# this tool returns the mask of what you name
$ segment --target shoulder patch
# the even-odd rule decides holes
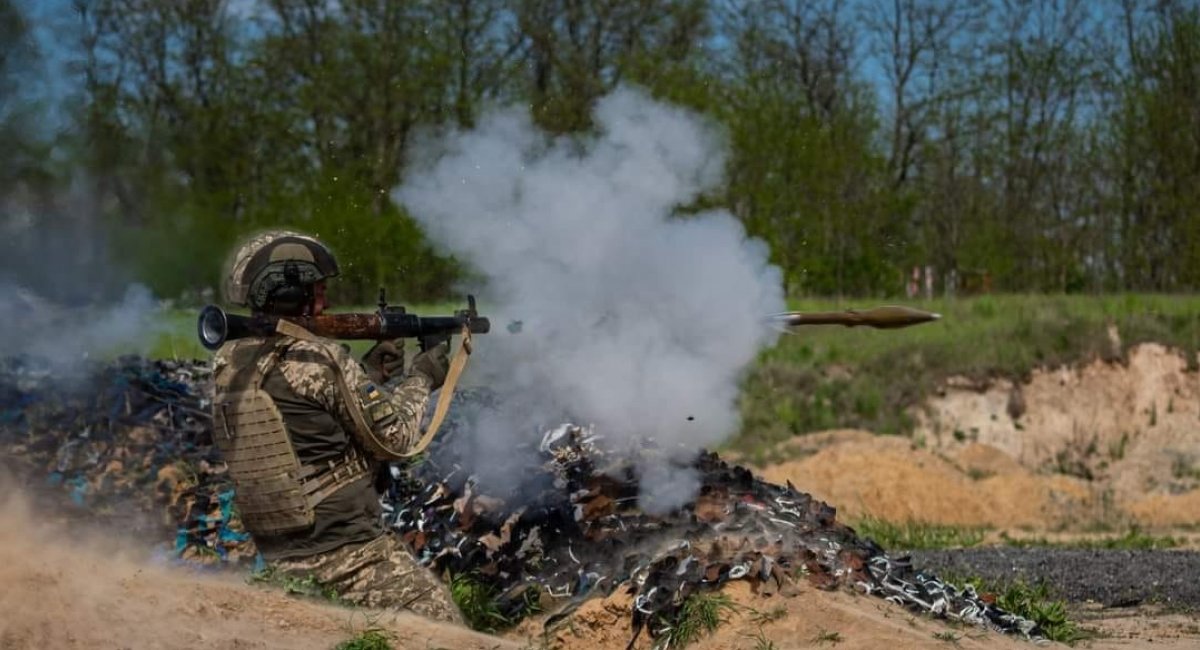
[[[366,382],[358,385],[358,394],[364,410],[371,422],[376,426],[385,426],[397,418],[395,409],[386,395],[372,382]]]

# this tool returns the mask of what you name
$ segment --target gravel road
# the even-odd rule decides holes
[[[1089,550],[1077,549],[986,547],[988,548],[912,552],[913,565],[938,574],[977,575],[987,580],[1004,581],[1019,578],[1031,583],[1043,579],[1062,597],[1072,602],[1093,601],[1111,607],[1127,607],[1154,603],[1200,612],[1200,552],[1160,550]]]

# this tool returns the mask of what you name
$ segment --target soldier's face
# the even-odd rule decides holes
[[[312,311],[313,316],[320,315],[324,310],[328,308],[328,301],[326,295],[326,283],[322,281],[314,284]]]

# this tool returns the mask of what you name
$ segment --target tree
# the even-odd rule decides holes
[[[775,261],[784,268],[789,292],[856,294],[881,289],[892,273],[890,248],[895,244],[899,223],[891,204],[891,196],[882,181],[882,160],[873,150],[872,135],[876,128],[873,106],[864,87],[853,79],[855,30],[841,1],[820,3],[785,2],[729,3],[722,14],[722,28],[730,44],[725,71],[729,93],[721,116],[730,129],[734,149],[728,170],[728,203],[750,232],[769,241]]]
[[[594,101],[614,88],[628,77],[631,71],[641,65],[641,80],[648,79],[644,65],[646,61],[677,61],[687,56],[703,32],[706,16],[703,0],[605,0],[594,2],[579,0],[517,0],[515,10],[522,40],[521,55],[527,74],[518,91],[532,102],[535,121],[552,132],[567,132],[585,129],[591,126],[590,112]]]
[[[929,1],[925,0],[878,0],[865,7],[862,20],[872,35],[872,48],[887,80],[890,120],[888,155],[889,170],[898,186],[906,184],[918,163],[917,158],[921,146],[932,136],[933,120],[948,105],[972,94],[969,80],[956,73],[965,66],[973,67],[971,39],[983,28],[986,5],[976,0]]]
[[[1161,3],[1148,15],[1140,15],[1132,2],[1123,3],[1130,71],[1120,85],[1118,109],[1113,117],[1113,141],[1119,214],[1120,272],[1125,287],[1164,291],[1194,288],[1200,280],[1200,198],[1195,190],[1200,184],[1200,103],[1200,8],[1173,3]]]
[[[37,58],[37,53],[29,34],[29,26],[25,17],[11,0],[0,0],[0,195],[5,194],[18,183],[45,183],[46,175],[42,158],[46,151],[29,135],[33,130],[31,123],[36,112],[35,99],[21,89],[28,82]]]

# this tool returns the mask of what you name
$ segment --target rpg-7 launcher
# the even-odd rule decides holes
[[[933,321],[942,318],[939,314],[903,306],[884,306],[866,310],[848,310],[840,312],[782,312],[771,316],[771,321],[779,326],[786,327],[813,325],[841,325],[849,327],[864,326],[880,329],[896,329]]]
[[[371,313],[341,313],[312,316],[246,316],[226,313],[220,306],[208,305],[201,310],[198,321],[198,334],[202,345],[209,350],[217,350],[225,341],[254,336],[270,336],[278,331],[280,319],[299,326],[320,337],[347,340],[388,340],[402,338],[416,338],[425,343],[461,333],[464,329],[473,334],[484,334],[490,331],[490,320],[478,315],[474,296],[467,295],[468,307],[449,316],[422,316],[406,312],[404,307],[387,306],[384,293],[381,288],[378,311]]]

